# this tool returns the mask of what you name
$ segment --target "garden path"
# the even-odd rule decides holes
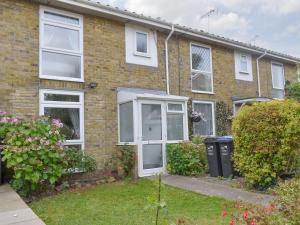
[[[21,198],[10,186],[6,184],[7,185],[0,185],[0,225],[45,225],[45,223],[37,217],[37,216],[25,203]]]
[[[241,189],[236,188],[226,185],[222,183],[212,182],[205,178],[201,178],[189,177],[174,175],[163,175],[162,178],[162,182],[167,185],[198,193],[209,196],[214,196],[221,197],[225,199],[237,201],[243,201],[255,204],[267,205],[274,197],[270,195],[259,193],[252,192]]]

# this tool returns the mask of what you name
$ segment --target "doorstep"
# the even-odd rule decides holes
[[[0,225],[45,225],[45,223],[40,219],[37,216],[25,203],[21,198],[10,186],[6,184],[7,185],[0,185]]]

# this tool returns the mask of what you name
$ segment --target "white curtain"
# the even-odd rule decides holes
[[[209,135],[213,135],[213,130],[212,111],[212,104],[198,103],[194,103],[194,111],[202,113],[204,120],[202,120],[199,122],[195,122],[193,123],[194,129],[195,134],[199,135],[203,135],[205,136]]]
[[[44,31],[44,47],[52,47],[57,48],[74,51],[78,51],[79,49],[79,31],[61,27],[57,26],[49,25],[45,24]]]
[[[70,119],[72,123],[74,131],[74,133],[73,137],[76,139],[80,139],[80,122],[79,109],[68,109],[68,113],[70,117]]]

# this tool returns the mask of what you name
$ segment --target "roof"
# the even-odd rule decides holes
[[[134,22],[154,27],[162,30],[166,32],[170,30],[173,24],[160,18],[155,18],[134,12],[133,12],[108,5],[100,4],[102,3],[89,0],[34,0],[44,4],[56,6],[69,9],[74,11],[79,11],[95,15],[100,15],[108,18],[125,21],[126,22]],[[195,29],[177,24],[174,24],[174,31],[178,34],[182,34],[195,39],[204,40],[223,45],[232,47],[238,49],[249,51],[258,54],[262,54],[266,52],[269,56],[277,59],[286,61],[297,64],[300,63],[300,58],[274,51],[254,45],[238,41],[228,38],[210,33],[206,32],[202,30]]]

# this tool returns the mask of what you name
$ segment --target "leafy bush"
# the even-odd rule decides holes
[[[67,163],[67,170],[70,174],[71,173],[75,171],[86,172],[92,172],[96,170],[97,168],[97,164],[95,159],[88,155],[84,154],[84,152],[80,150],[73,148],[66,148],[65,151],[65,160]]]
[[[0,141],[4,139],[9,131],[10,130],[19,123],[19,121],[18,119],[13,117],[6,112],[2,111],[0,111]]]
[[[27,121],[21,122],[7,133],[5,141],[6,145],[3,152],[3,158],[6,162],[7,167],[12,169],[14,171],[14,175],[12,184],[15,189],[25,195],[45,185],[54,184],[62,175],[66,165],[63,143],[63,137],[60,133],[60,129],[63,125],[57,120],[49,121],[49,118],[41,118],[37,120]]]
[[[294,101],[288,100],[284,101],[276,101],[257,103],[251,106],[247,106],[243,107],[233,122],[233,131],[235,150],[233,157],[236,169],[245,177],[247,183],[250,187],[265,188],[277,182],[279,176],[285,174],[295,173],[297,169],[299,160],[300,138],[300,104]]]
[[[133,176],[133,173],[135,165],[136,160],[135,157],[135,150],[132,146],[126,145],[124,145],[119,147],[119,151],[117,153],[117,159],[121,165],[123,170],[124,170],[124,174],[126,177],[131,176]]]
[[[277,225],[281,224],[290,225],[300,225],[300,179],[295,179],[293,180],[282,183],[277,187],[274,190],[276,197],[271,203],[267,206],[252,205],[244,203],[240,203],[236,204],[235,208],[237,209],[235,213],[231,215],[231,224],[240,225]],[[228,216],[227,211],[223,211],[223,216]]]
[[[201,138],[197,137],[191,142],[186,142],[174,144],[167,144],[167,169],[170,174],[174,174],[190,176],[200,175],[207,172],[207,163],[205,147]]]
[[[286,83],[285,92],[286,98],[291,99],[298,100],[296,101],[300,102],[300,83],[296,82],[298,83],[291,83],[287,81]]]

